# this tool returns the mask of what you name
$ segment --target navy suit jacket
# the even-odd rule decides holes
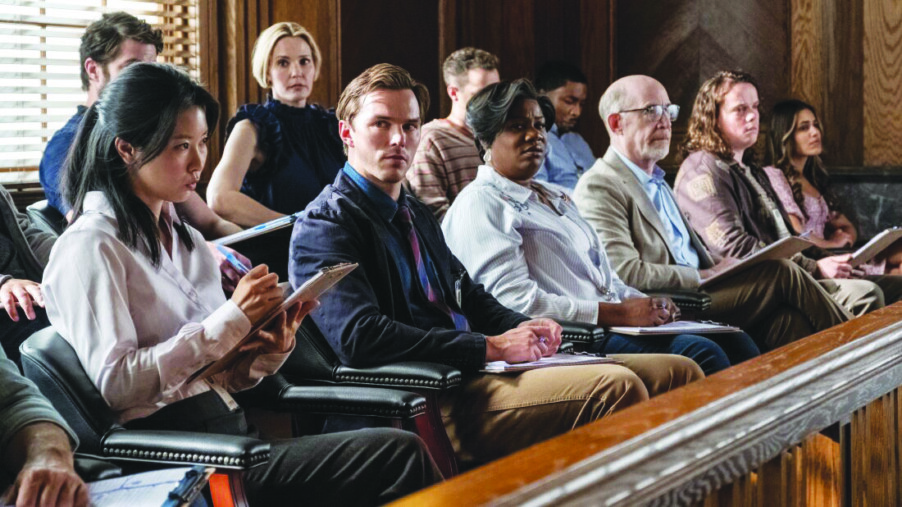
[[[296,287],[324,267],[345,262],[360,263],[358,268],[320,297],[321,306],[311,316],[343,364],[355,367],[365,367],[400,361],[424,361],[448,364],[465,371],[476,371],[485,364],[485,335],[498,335],[512,328],[529,318],[504,307],[479,284],[472,281],[461,264],[447,247],[438,222],[426,206],[414,198],[408,200],[413,216],[414,226],[438,273],[440,290],[449,306],[467,317],[472,333],[445,328],[446,322],[427,329],[416,327],[397,266],[384,239],[391,233],[367,197],[341,170],[336,181],[324,189],[295,223],[290,246],[289,272],[292,285]],[[457,304],[455,284],[460,281],[461,305]]]

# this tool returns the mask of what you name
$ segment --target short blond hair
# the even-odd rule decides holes
[[[271,85],[269,74],[273,50],[278,41],[286,37],[297,37],[303,40],[310,46],[315,67],[314,81],[320,75],[321,52],[312,35],[305,27],[293,22],[279,22],[262,31],[254,45],[252,56],[252,69],[253,75],[261,87],[269,89]]]
[[[421,121],[425,116],[430,104],[428,89],[421,83],[414,80],[407,70],[395,65],[382,63],[373,66],[366,70],[349,83],[340,96],[336,111],[337,119],[351,123],[359,111],[361,98],[370,93],[377,90],[412,90],[418,102]]]

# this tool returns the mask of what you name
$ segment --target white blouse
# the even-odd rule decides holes
[[[173,233],[171,259],[163,247],[160,266],[154,267],[144,249],[132,250],[118,239],[115,215],[103,193],[91,192],[86,196],[83,215],[65,231],[54,246],[43,278],[43,288],[48,315],[52,325],[73,347],[86,371],[121,422],[147,416],[170,403],[214,389],[227,401],[231,401],[227,393],[251,387],[280,367],[289,354],[261,355],[228,372],[215,376],[212,382],[196,381],[186,385],[186,379],[197,369],[221,357],[250,331],[251,324],[245,315],[233,302],[226,300],[221,286],[219,270],[200,233],[189,227],[195,246],[190,252],[172,227],[172,220],[178,220],[171,203],[164,206],[163,219]]]
[[[464,265],[472,278],[481,284],[505,306],[534,317],[546,317],[591,323],[597,323],[599,302],[617,303],[629,298],[642,297],[643,293],[626,285],[612,269],[600,239],[592,226],[580,216],[574,204],[561,187],[532,180],[546,189],[552,203],[560,214],[541,203],[536,192],[499,175],[491,166],[479,166],[477,178],[458,195],[442,222],[442,229],[449,247]]]

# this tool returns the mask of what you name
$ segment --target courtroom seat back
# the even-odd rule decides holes
[[[50,326],[30,336],[20,347],[22,366],[25,376],[33,381],[72,428],[80,440],[79,453],[101,456],[101,442],[106,434],[122,428],[117,422],[114,414],[94,384],[86,374],[79,359],[70,344]]]

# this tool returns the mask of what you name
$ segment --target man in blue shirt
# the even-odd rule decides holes
[[[487,361],[524,362],[555,354],[560,342],[561,326],[548,319],[533,319],[506,308],[472,280],[445,244],[438,222],[428,208],[403,190],[402,183],[418,144],[423,111],[428,110],[428,92],[403,69],[389,64],[378,64],[354,79],[342,93],[337,110],[340,132],[349,160],[332,185],[327,186],[296,222],[290,246],[290,279],[296,287],[323,268],[342,262],[356,262],[360,266],[320,298],[320,308],[311,316],[341,361],[350,366],[371,366],[400,361],[427,361],[452,365],[464,371],[465,381],[455,395],[443,401],[443,416],[454,448],[461,460],[477,463],[492,460],[538,442],[700,377],[700,368],[686,358],[671,355],[623,356],[625,366],[610,364],[532,370],[513,376],[479,374]]]
[[[570,190],[574,188],[580,176],[594,164],[595,157],[587,142],[575,129],[587,97],[587,79],[580,69],[573,65],[565,62],[553,61],[542,66],[537,73],[535,83],[536,89],[550,99],[555,109],[555,122],[547,137],[549,148],[545,162],[534,178],[560,185]]]
[[[53,135],[46,147],[39,166],[39,178],[49,204],[68,217],[70,210],[62,195],[60,184],[66,158],[70,147],[74,141],[80,122],[88,108],[97,101],[103,88],[128,66],[137,62],[154,62],[163,48],[162,31],[125,12],[106,13],[98,20],[88,26],[81,39],[80,52],[82,88],[87,92],[85,106],[78,106],[76,114],[71,117],[64,126]],[[186,202],[177,205],[178,212],[189,218],[192,224],[209,240],[239,232],[240,227],[221,218],[210,209],[195,191]],[[228,277],[227,288],[232,288],[239,277],[229,269],[224,259],[215,249],[211,249],[219,261],[224,273]]]
[[[643,291],[683,289],[696,291],[701,283],[732,264],[735,260],[718,258],[710,253],[683,216],[657,162],[668,155],[671,138],[671,125],[679,112],[679,107],[670,103],[666,90],[658,81],[646,76],[628,76],[612,84],[602,97],[599,108],[611,138],[611,147],[579,181],[572,196],[581,214],[592,225],[603,240],[611,263],[624,282]],[[705,316],[741,327],[755,339],[762,351],[769,350],[845,321],[849,316],[806,271],[793,262],[784,260],[767,262],[703,287],[712,296],[712,307]]]
[[[81,39],[80,52],[82,89],[87,92],[86,102],[48,142],[39,166],[39,177],[49,204],[65,215],[69,212],[69,207],[63,200],[59,186],[61,173],[69,148],[73,142],[80,122],[86,111],[98,98],[104,86],[129,65],[136,62],[154,62],[163,48],[162,31],[154,29],[148,24],[124,12],[103,14],[101,19],[89,25]]]

